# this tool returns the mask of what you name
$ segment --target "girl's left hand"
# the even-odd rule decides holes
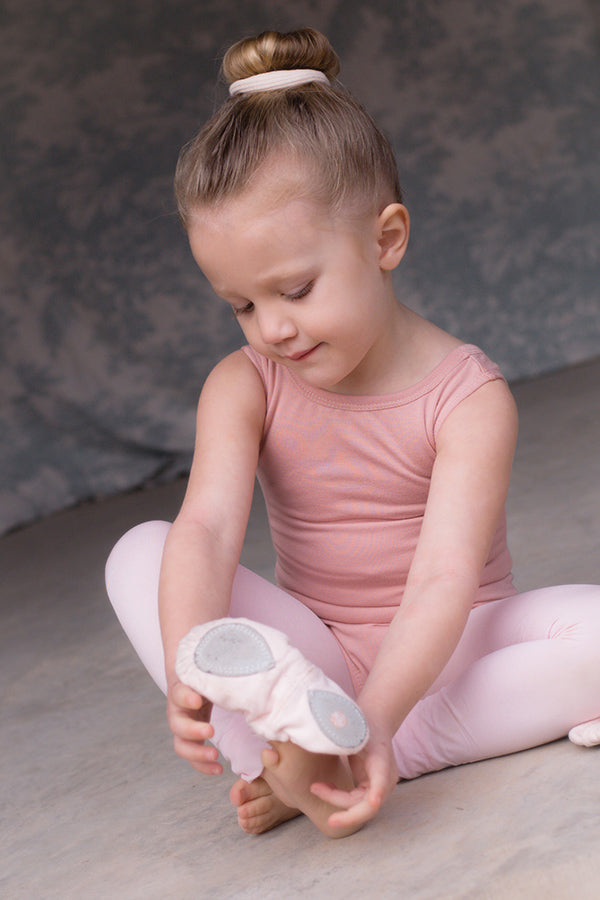
[[[398,774],[390,736],[385,732],[371,727],[369,741],[360,753],[348,759],[357,786],[352,791],[344,791],[328,784],[316,783],[311,786],[311,792],[321,799],[340,809],[329,817],[328,824],[332,827],[344,827],[364,824],[375,816],[397,783]]]

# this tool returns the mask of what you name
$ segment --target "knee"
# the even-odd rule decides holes
[[[171,523],[164,521],[156,520],[142,523],[128,530],[117,542],[109,554],[105,567],[105,581],[108,594],[112,598],[119,589],[124,580],[129,580],[131,573],[143,571],[149,567],[154,568],[160,564],[165,541]]]

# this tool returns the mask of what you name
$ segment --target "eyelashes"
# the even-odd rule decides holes
[[[298,291],[294,293],[288,294],[283,295],[293,301],[301,299],[311,292],[315,281],[311,281]]]
[[[246,306],[238,308],[232,306],[232,312],[234,317],[238,318],[246,313],[251,312],[254,307],[253,303],[249,302]]]
[[[314,285],[314,281],[310,281],[303,287],[294,293],[284,294],[280,295],[292,302],[302,299],[310,293]],[[232,307],[233,316],[237,318],[251,312],[254,308],[254,304],[250,301],[244,307]]]

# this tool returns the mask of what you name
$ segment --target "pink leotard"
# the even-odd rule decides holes
[[[330,627],[343,647],[357,692],[363,685],[386,629],[400,603],[423,520],[439,430],[451,410],[483,384],[502,377],[498,367],[473,345],[462,345],[453,350],[429,375],[411,388],[386,396],[348,396],[313,388],[290,372],[245,346],[244,350],[260,374],[266,391],[267,411],[257,475],[265,497],[277,559],[276,578],[279,586],[302,601]],[[482,577],[475,605],[515,594],[506,539],[506,517],[501,518]]]

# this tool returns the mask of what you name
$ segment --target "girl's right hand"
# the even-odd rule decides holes
[[[203,774],[214,775],[222,774],[223,768],[218,761],[218,750],[204,742],[213,738],[214,730],[209,721],[211,709],[211,703],[195,691],[180,682],[175,682],[169,689],[167,701],[167,718],[174,737],[174,748],[176,753],[188,762],[195,769]]]

